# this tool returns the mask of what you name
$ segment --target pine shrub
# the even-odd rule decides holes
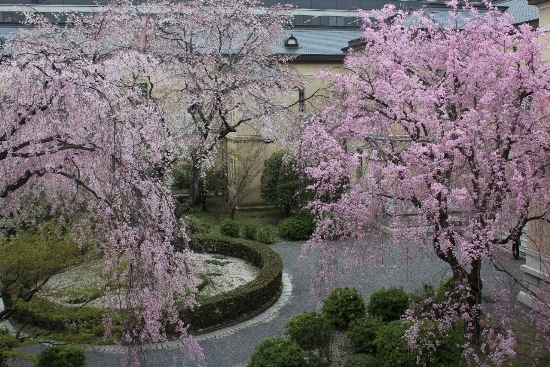
[[[330,344],[333,330],[333,326],[327,321],[323,315],[316,311],[309,311],[297,315],[290,320],[285,327],[285,334],[289,336],[290,339],[295,341],[302,348],[309,351],[318,350],[321,355],[328,359],[330,352]]]
[[[422,353],[416,350],[411,351],[404,336],[409,326],[401,320],[397,320],[391,322],[380,328],[374,342],[377,352],[376,357],[389,366],[416,367],[414,366],[423,365],[433,367],[458,367],[461,363],[462,346],[464,341],[462,337],[462,333],[459,328],[451,329],[446,332],[440,331],[438,323],[427,320],[419,320],[416,343],[422,351]]]
[[[409,304],[409,295],[400,288],[392,287],[387,289],[379,289],[371,294],[367,308],[369,315],[376,317],[380,317],[384,322],[388,322],[400,319],[401,317],[407,309]]]
[[[9,353],[18,343],[17,339],[10,334],[9,331],[2,328],[0,328],[0,366],[5,366],[7,361],[9,358]]]
[[[365,305],[362,297],[355,288],[344,287],[340,287],[333,290],[329,296],[323,301],[322,312],[328,321],[338,328],[346,328],[349,324],[353,320],[365,317]]]
[[[376,354],[376,348],[374,343],[378,330],[384,325],[381,319],[373,317],[367,317],[350,321],[349,328],[347,334],[348,339],[355,353]]]
[[[408,328],[401,320],[397,320],[388,323],[378,330],[374,343],[377,352],[376,356],[387,366],[414,367],[416,366],[416,354],[411,353],[409,349],[407,340],[403,338],[405,333]]]
[[[279,337],[280,338],[268,338],[258,345],[252,355],[249,367],[304,367],[306,364],[307,352],[301,348],[294,340],[287,339]]]

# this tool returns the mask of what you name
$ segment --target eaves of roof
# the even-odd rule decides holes
[[[285,38],[292,35],[298,40],[298,47],[285,47],[282,41],[276,48],[274,52],[278,54],[295,55],[299,56],[296,61],[304,60],[308,58],[311,60],[322,58],[326,60],[333,59],[337,61],[343,60],[344,54],[342,49],[348,46],[348,42],[361,36],[364,32],[359,29],[332,29],[328,28],[306,29],[293,28],[284,30]]]

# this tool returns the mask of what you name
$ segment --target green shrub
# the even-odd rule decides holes
[[[305,366],[310,367],[328,367],[330,366],[330,362],[324,360],[318,355],[314,353],[309,353],[306,359],[307,359],[307,364],[306,362]]]
[[[333,326],[327,321],[323,315],[315,311],[309,311],[297,315],[290,320],[285,327],[285,333],[302,348],[309,351],[318,350],[321,355],[328,359],[330,356],[330,344],[333,330]]]
[[[409,349],[407,340],[403,338],[405,333],[408,328],[401,320],[397,320],[388,323],[378,330],[374,343],[377,351],[377,358],[383,362],[387,366],[414,367],[416,366],[416,354],[411,353]]]
[[[449,297],[459,299],[458,295],[454,294],[455,290],[455,284],[454,279],[453,277],[449,277],[449,278],[442,280],[436,292],[437,302],[441,302],[445,300]]]
[[[364,301],[362,297],[355,288],[340,287],[333,290],[329,296],[323,301],[322,311],[329,322],[338,328],[344,328],[348,326],[351,321],[364,317],[365,317],[365,308]]]
[[[397,320],[402,316],[407,309],[409,304],[409,297],[405,291],[401,288],[392,287],[387,289],[379,289],[371,294],[367,308],[368,313],[372,316],[379,317],[385,322]]]
[[[363,354],[356,354],[349,357],[345,362],[343,367],[382,367],[383,365],[377,358],[371,355]]]
[[[298,174],[298,166],[296,160],[290,157],[286,157],[287,151],[276,151],[265,162],[261,177],[261,196],[268,204],[275,205],[284,211],[286,217],[289,217],[292,211],[302,206],[309,199],[305,189],[308,185],[303,174]]]
[[[84,367],[86,358],[83,349],[71,346],[52,346],[45,349],[39,353],[36,365],[36,367]]]
[[[182,163],[175,165],[172,169],[171,175],[173,180],[173,186],[177,189],[189,189],[189,182],[191,174],[192,169],[192,165],[189,163]]]
[[[428,320],[421,320],[419,327],[419,336],[417,342],[420,345],[430,346],[424,349],[420,360],[421,364],[433,367],[459,367],[461,362],[462,346],[464,343],[462,327],[457,327],[449,330],[445,333],[439,330],[438,323]],[[437,345],[437,349],[433,350],[433,345]]]
[[[18,343],[17,339],[10,334],[6,329],[0,328],[0,366],[4,366],[9,358],[9,353]]]
[[[355,353],[376,354],[376,349],[374,342],[378,330],[384,325],[381,319],[373,317],[367,317],[350,321],[349,328],[347,334],[348,339]]]
[[[295,341],[283,338],[268,338],[258,345],[252,355],[249,367],[302,367],[306,366],[307,352],[302,349]]]
[[[223,235],[231,237],[238,238],[239,236],[239,230],[240,232],[239,224],[234,220],[230,219],[226,219],[220,223],[220,233]]]
[[[256,225],[252,223],[248,223],[250,224],[246,224],[243,228],[243,237],[250,240],[255,240],[257,239],[257,235],[258,229]]]
[[[443,316],[441,309],[434,309],[433,303],[437,303],[458,301],[459,295],[454,293],[455,289],[454,279],[451,277],[441,281],[437,289],[436,289],[430,284],[424,283],[421,288],[416,289],[409,294],[409,308],[420,318],[423,313],[428,312],[433,313],[435,317]]]
[[[270,244],[275,242],[275,236],[272,232],[270,227],[266,226],[258,230],[257,235],[257,241],[264,244]]]
[[[448,330],[447,335],[440,331],[436,322],[421,319],[418,325],[419,329],[416,341],[422,351],[421,355],[418,351],[411,351],[408,346],[408,341],[403,337],[409,326],[400,320],[396,320],[391,322],[380,328],[375,339],[374,343],[377,349],[377,357],[388,366],[394,366],[413,367],[419,365],[424,365],[432,367],[458,367],[461,363],[461,345],[463,344],[462,333],[459,328]],[[438,348],[433,350],[434,346]]]
[[[292,217],[284,219],[278,224],[278,228],[281,235],[284,239],[291,240],[305,240],[309,239],[315,228],[315,226],[310,220],[302,218],[296,218]]]

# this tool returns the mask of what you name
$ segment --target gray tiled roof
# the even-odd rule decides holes
[[[301,28],[294,28],[284,30],[285,37],[292,35],[297,38],[299,45],[297,48],[285,48],[282,40],[276,49],[276,53],[281,54],[306,55],[325,55],[330,56],[343,55],[342,48],[347,47],[349,41],[360,38],[363,33],[361,29]],[[538,7],[527,5],[527,0],[507,0],[494,3],[499,6],[508,6],[506,12],[514,17],[515,24],[538,20]],[[436,21],[441,24],[446,24],[447,20],[448,8],[434,8],[425,9],[432,13]],[[0,26],[0,37],[11,39],[20,27],[4,27]]]
[[[539,16],[539,11],[537,7],[532,5],[528,5],[527,0],[509,0],[507,1],[499,2],[495,2],[495,5],[502,6],[508,6],[506,13],[512,15],[514,19],[513,23],[516,24],[530,22],[538,20]]]
[[[539,14],[537,6],[528,5],[527,0],[505,0],[503,1],[495,1],[493,5],[504,8],[504,12],[512,16],[513,18],[513,24],[518,24],[538,21]],[[442,7],[440,3],[435,6],[431,6],[431,3],[427,3],[428,6],[424,8],[420,7],[419,8],[433,16],[434,20],[442,26],[457,26],[454,24],[450,25],[448,16],[449,12],[449,7]],[[467,18],[469,13],[467,10],[458,10]],[[483,13],[487,11],[487,9],[483,7],[478,8],[479,13]],[[408,20],[408,24],[414,24],[415,20],[412,18]],[[458,27],[463,27],[463,21],[459,21]],[[414,3],[418,6],[417,2]]]
[[[284,30],[286,36],[292,35],[298,40],[299,47],[295,48],[285,48],[283,42],[276,48],[276,53],[281,54],[306,55],[343,55],[341,49],[348,46],[348,41],[359,38],[364,32],[356,29],[350,30],[345,30],[339,29],[337,30],[324,28],[320,29],[298,29],[297,28]]]
[[[11,39],[12,39],[20,27],[0,27],[0,38]]]

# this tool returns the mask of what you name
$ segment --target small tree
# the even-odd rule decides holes
[[[262,158],[264,155],[264,142],[244,141],[242,142],[237,142],[235,148],[229,149],[228,156],[233,166],[234,171],[229,174],[230,183],[229,181],[228,199],[230,206],[230,218],[234,220],[238,205],[249,196],[258,191],[257,187],[253,187],[253,182],[259,177],[262,172]]]
[[[275,205],[285,213],[286,217],[290,216],[292,210],[300,207],[303,202],[303,198],[305,191],[305,185],[296,170],[296,165],[292,158],[289,156],[287,151],[282,150],[274,153],[271,156],[265,163],[261,178],[261,197],[269,204]]]
[[[65,270],[65,268],[80,261],[78,245],[65,232],[64,228],[55,227],[51,222],[39,228],[32,228],[22,232],[11,238],[0,238],[0,290],[5,302],[5,308],[0,313],[0,320],[7,319],[13,315],[12,304],[19,301],[28,302],[34,297],[47,282],[53,276]]]

